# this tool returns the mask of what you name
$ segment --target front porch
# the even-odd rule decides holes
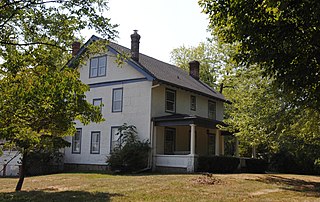
[[[225,155],[225,136],[230,134],[217,128],[217,125],[225,125],[223,122],[196,116],[188,115],[177,114],[173,115],[153,118],[153,171],[193,172],[197,171],[197,160],[199,156],[221,156]],[[238,146],[236,140],[235,150],[233,155],[238,156]]]

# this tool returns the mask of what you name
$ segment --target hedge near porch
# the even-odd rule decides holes
[[[234,157],[218,156],[200,156],[198,159],[198,171],[201,172],[220,173],[232,173],[236,172],[237,169],[240,163],[240,162],[239,158]]]

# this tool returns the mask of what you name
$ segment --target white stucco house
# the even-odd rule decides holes
[[[136,126],[140,140],[148,139],[151,143],[152,151],[149,162],[149,168],[154,170],[169,169],[181,170],[181,172],[196,172],[197,157],[203,155],[224,155],[224,136],[216,126],[223,123],[224,105],[227,101],[223,95],[199,80],[199,62],[195,61],[190,62],[190,72],[143,54],[139,53],[140,35],[135,31],[131,36],[131,49],[124,47],[112,42],[109,43],[107,52],[93,56],[83,65],[79,68],[81,80],[90,86],[90,90],[86,94],[87,101],[99,106],[103,102],[102,113],[106,121],[99,123],[92,123],[85,126],[78,122],[76,123],[77,133],[68,139],[71,143],[71,147],[65,149],[65,167],[74,167],[92,169],[105,169],[107,165],[106,160],[113,148],[114,142],[118,140],[115,135],[118,127],[124,123]],[[88,42],[81,47],[75,42],[73,49],[74,57],[78,56],[84,52],[89,44],[101,38],[92,36]],[[115,61],[117,53],[131,53],[132,57],[119,67]]]

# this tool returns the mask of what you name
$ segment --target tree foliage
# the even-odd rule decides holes
[[[230,51],[229,47],[220,45],[213,40],[209,39],[205,42],[201,42],[198,46],[194,47],[189,47],[183,46],[176,48],[171,51],[171,61],[177,66],[189,72],[189,62],[195,60],[200,62],[200,79],[210,86],[214,87],[217,82],[218,78],[221,73],[221,70],[225,69],[228,64],[229,56],[230,55],[225,53]]]
[[[210,21],[210,26],[214,34],[218,36],[219,40],[225,43],[239,43],[236,59],[239,64],[248,66],[257,64],[262,68],[264,75],[274,76],[274,82],[284,95],[283,98],[295,105],[304,105],[320,111],[320,69],[319,62],[320,51],[319,47],[320,23],[319,17],[320,13],[320,2],[316,0],[307,1],[285,0],[267,1],[255,0],[247,1],[231,0],[227,1],[223,0],[209,1],[211,0],[199,0],[199,3],[202,8],[204,13],[208,14]]]
[[[287,101],[281,90],[280,90],[273,85],[274,77],[264,75],[264,71],[260,65],[251,65],[250,68],[235,64],[234,57],[238,44],[233,44],[228,46],[220,46],[221,48],[225,47],[229,49],[221,51],[221,49],[208,49],[205,51],[219,51],[211,54],[214,55],[225,54],[226,61],[216,70],[219,78],[217,84],[222,84],[224,96],[233,104],[225,104],[225,113],[224,122],[228,124],[227,130],[234,132],[240,141],[240,152],[241,156],[251,157],[252,153],[252,147],[256,148],[259,158],[263,158],[271,161],[274,169],[284,172],[307,173],[320,173],[318,164],[320,156],[320,141],[319,136],[320,132],[319,121],[319,112],[311,107],[300,106],[296,106]],[[191,52],[194,49],[190,48],[185,53]],[[205,58],[203,53],[200,58]],[[185,57],[181,54],[180,58]]]
[[[103,11],[107,10],[107,1],[89,0],[80,1],[74,0],[58,1],[30,0],[24,1],[11,0],[0,2],[0,84],[1,93],[0,100],[0,139],[5,139],[5,146],[15,147],[22,153],[22,168],[16,190],[21,190],[25,173],[25,167],[28,161],[28,155],[33,152],[42,151],[50,151],[68,145],[62,138],[75,134],[74,121],[79,120],[85,124],[92,121],[98,122],[103,120],[99,108],[92,105],[85,100],[85,92],[90,89],[79,80],[79,74],[77,68],[90,53],[90,51],[73,62],[73,68],[69,68],[68,63],[71,58],[70,49],[73,42],[77,40],[80,31],[86,28],[95,30],[105,38],[110,39],[115,37],[117,33],[115,30],[116,26],[110,23],[110,19],[103,16]],[[99,50],[91,47],[93,51]]]
[[[118,142],[112,152],[107,161],[112,171],[117,172],[126,173],[135,172],[147,168],[148,164],[148,160],[150,149],[150,145],[149,141],[141,141],[138,139],[136,127],[133,125],[129,125],[125,123],[117,129],[119,131],[115,134],[119,136],[117,142]]]

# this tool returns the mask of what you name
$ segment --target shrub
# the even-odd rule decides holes
[[[148,157],[150,149],[151,149],[149,145],[149,141],[141,141],[137,139],[137,133],[135,127],[131,125],[124,124],[118,129],[119,139],[118,138],[119,145],[118,143],[109,157],[107,161],[109,164],[111,171],[123,173],[129,173],[137,171],[147,167],[148,163]]]
[[[198,171],[203,172],[225,173],[234,173],[237,169],[239,165],[240,161],[239,158],[234,157],[216,156],[200,156],[198,159]]]
[[[245,160],[246,164],[246,171],[250,173],[265,173],[266,169],[267,171],[268,166],[268,162],[266,160],[260,159],[247,159]]]

